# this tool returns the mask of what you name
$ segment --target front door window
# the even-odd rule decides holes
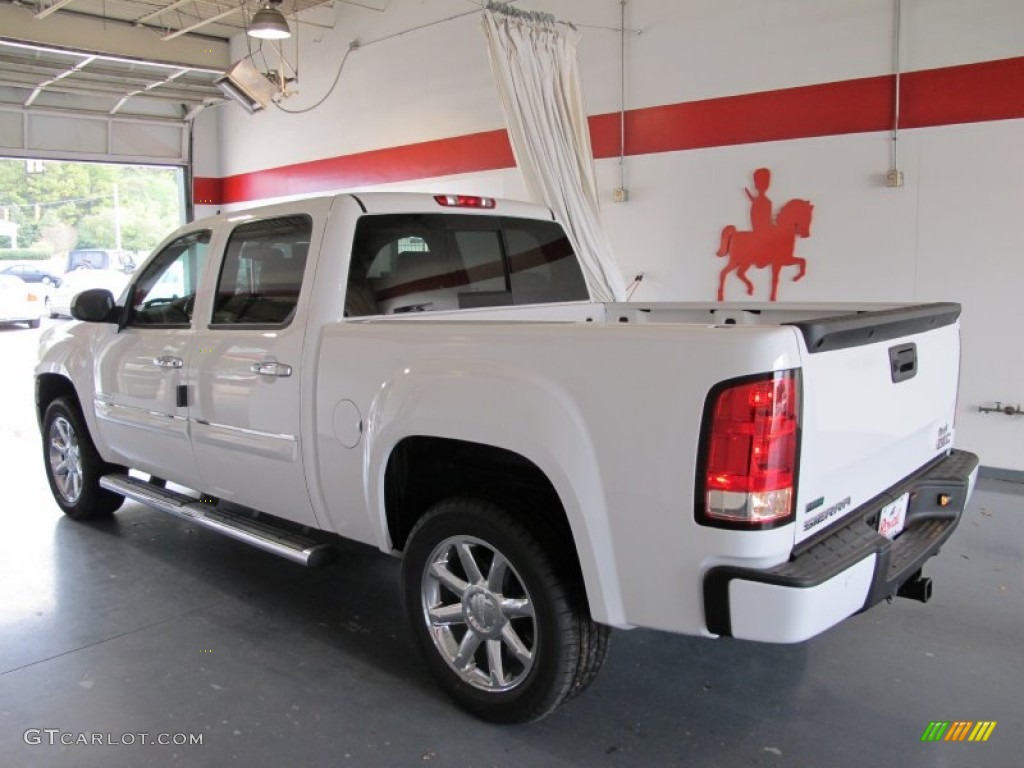
[[[191,323],[199,275],[205,263],[209,248],[210,234],[207,230],[189,234],[175,240],[161,251],[147,266],[133,287],[131,293],[128,326],[188,327]]]

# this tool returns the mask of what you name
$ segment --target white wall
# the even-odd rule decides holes
[[[191,135],[192,169],[194,177],[217,177],[221,176],[222,156],[220,149],[221,124],[219,118],[225,109],[237,109],[233,104],[229,105],[225,103],[199,113],[192,123]],[[217,209],[213,206],[203,206],[200,200],[195,199],[197,215],[209,215]]]
[[[777,207],[792,196],[810,199],[816,207],[811,238],[799,242],[797,252],[810,262],[804,282],[780,284],[781,301],[960,301],[963,305],[963,363],[958,443],[981,454],[986,465],[1024,471],[1024,418],[977,414],[977,406],[997,401],[1024,402],[1024,356],[1016,350],[1018,286],[1024,285],[1024,119],[901,131],[899,160],[907,181],[902,189],[887,189],[880,181],[889,164],[889,139],[885,133],[863,133],[626,157],[625,172],[631,202],[612,205],[609,197],[619,178],[618,160],[598,161],[606,224],[625,275],[646,272],[636,299],[713,300],[722,261],[714,256],[722,225],[746,226],[750,209],[743,192],[754,168],[765,166],[774,171],[770,194]],[[323,106],[301,117],[272,110],[251,117],[232,104],[199,116],[219,131],[216,152],[204,138],[197,175],[228,176],[354,153],[502,128],[504,123],[493,87],[478,18],[473,15],[354,50],[336,90]],[[892,71],[893,0],[629,0],[626,25],[644,30],[627,39],[627,107],[631,109],[886,74]],[[1024,2],[1013,0],[903,0],[903,69],[916,70],[1024,56]],[[333,30],[301,33],[300,94],[284,104],[293,109],[309,105],[325,92],[351,39],[368,41],[468,10],[465,0],[392,0],[385,14],[336,3]],[[616,111],[619,100],[619,34],[582,25],[617,26],[618,0],[522,0],[520,7],[549,11],[580,24],[583,75],[590,114]],[[459,190],[516,197],[525,194],[517,172],[513,169],[391,185],[399,188]],[[757,300],[766,298],[767,274],[756,274]],[[743,299],[738,281],[729,279],[727,299]],[[236,58],[244,53],[244,43],[235,42]]]

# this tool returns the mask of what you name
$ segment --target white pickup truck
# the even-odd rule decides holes
[[[952,448],[959,365],[959,305],[944,303],[885,308],[593,303],[571,245],[547,208],[480,197],[375,193],[309,199],[192,222],[166,240],[135,275],[120,301],[100,288],[77,295],[71,312],[79,321],[46,332],[36,373],[36,398],[48,478],[57,504],[75,520],[111,514],[126,497],[312,567],[330,561],[338,536],[402,557],[403,598],[413,634],[432,673],[459,705],[488,720],[516,723],[540,718],[593,681],[607,652],[609,627],[645,627],[686,634],[786,643],[804,640],[895,594],[927,600],[931,585],[920,569],[954,531],[973,487],[979,459]]]

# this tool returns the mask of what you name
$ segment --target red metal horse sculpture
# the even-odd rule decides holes
[[[792,199],[782,207],[774,224],[766,230],[750,231],[738,231],[735,226],[728,225],[722,230],[720,247],[716,254],[720,257],[729,256],[729,261],[720,274],[718,301],[724,301],[724,290],[726,278],[733,269],[746,286],[748,295],[753,295],[754,287],[745,272],[751,267],[763,268],[771,266],[772,272],[771,301],[776,301],[780,270],[785,266],[797,266],[799,271],[792,281],[799,281],[806,274],[806,260],[794,255],[796,237],[809,238],[813,206],[808,200]]]

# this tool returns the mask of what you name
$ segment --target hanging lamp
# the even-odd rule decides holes
[[[261,39],[284,39],[291,36],[291,32],[285,17],[277,7],[282,0],[267,0],[253,17],[247,31],[249,36]]]

